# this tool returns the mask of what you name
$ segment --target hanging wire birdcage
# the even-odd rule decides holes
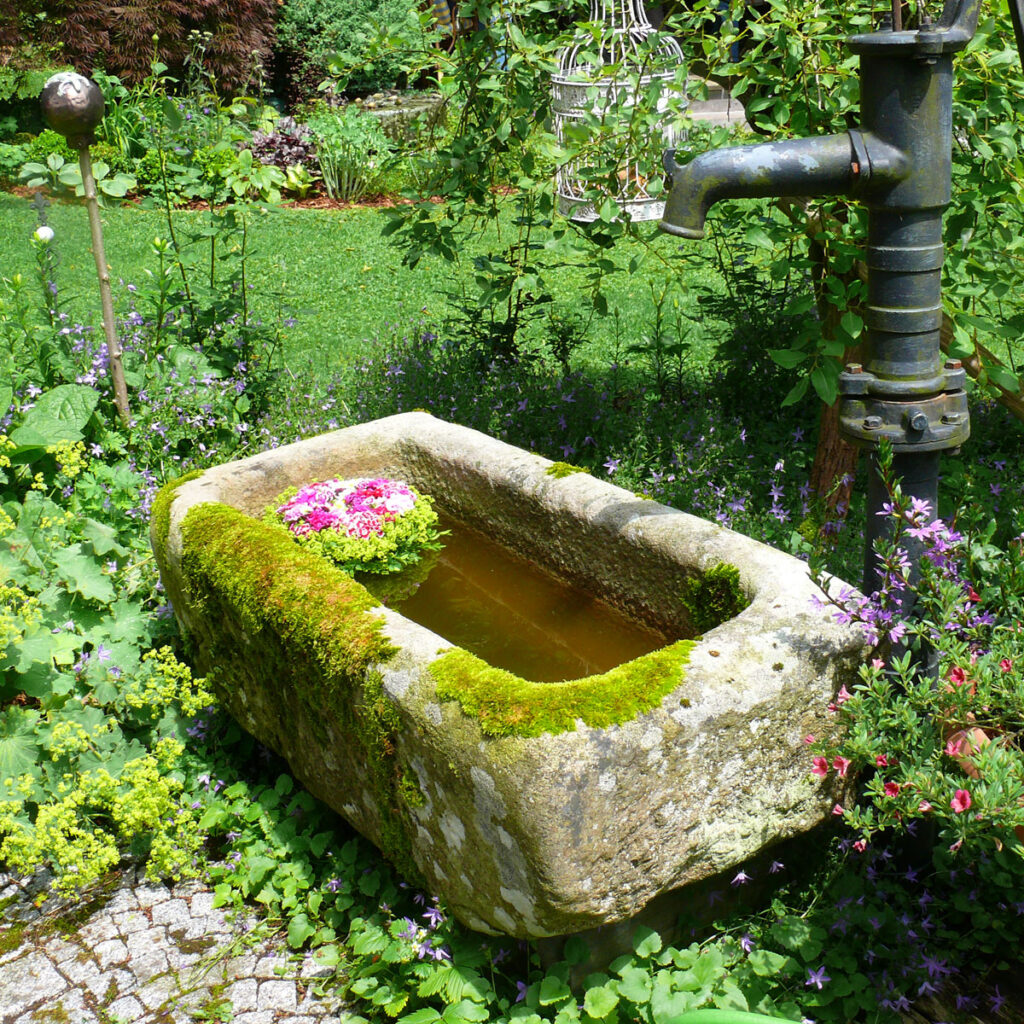
[[[581,154],[557,168],[556,187],[559,212],[576,221],[592,221],[599,218],[598,204],[613,198],[625,216],[634,221],[660,219],[665,201],[650,188],[654,180],[661,180],[660,161],[662,149],[673,147],[682,134],[678,126],[679,115],[685,108],[685,99],[669,85],[682,79],[683,53],[673,37],[656,34],[646,15],[642,0],[590,0],[589,23],[594,29],[580,28],[572,43],[560,51],[558,71],[552,75],[552,105],[555,133],[560,145],[583,145]],[[644,153],[622,149],[623,127],[629,123],[638,104],[646,101],[655,92],[654,111],[661,115],[657,127],[661,140],[644,139]],[[681,97],[673,105],[673,94]],[[655,82],[661,90],[650,89]]]

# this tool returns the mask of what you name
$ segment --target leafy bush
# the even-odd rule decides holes
[[[35,39],[57,47],[63,59],[83,71],[98,67],[128,83],[140,83],[147,77],[154,60],[177,74],[183,70],[192,47],[192,33],[208,34],[205,57],[222,90],[229,93],[243,91],[254,75],[254,63],[269,58],[274,36],[275,0],[140,0],[131,5],[130,16],[112,17],[109,6],[99,0],[40,0],[34,25]]]
[[[28,161],[29,151],[27,145],[19,144],[0,143],[0,182],[8,183],[16,180],[21,166]]]
[[[277,28],[277,39],[286,67],[286,78],[290,99],[302,101],[316,96],[318,83],[326,77],[329,59],[336,54],[355,67],[345,86],[353,93],[363,93],[394,87],[403,73],[404,62],[394,55],[371,56],[366,50],[378,24],[406,20],[411,6],[404,0],[285,0],[281,8]]]
[[[271,164],[283,169],[298,165],[305,166],[314,164],[316,159],[311,129],[306,125],[300,124],[290,117],[285,117],[280,119],[271,131],[254,133],[251,140],[251,147],[254,157],[264,164]]]
[[[355,201],[372,192],[384,172],[390,149],[390,143],[376,119],[348,107],[341,110],[321,109],[307,120],[316,142],[316,151],[325,190],[331,198],[343,201]]]

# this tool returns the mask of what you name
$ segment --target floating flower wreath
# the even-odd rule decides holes
[[[333,478],[283,492],[268,511],[266,518],[282,523],[299,542],[314,549],[346,571],[385,574],[398,572],[418,562],[424,552],[440,550],[441,546],[437,515],[429,496],[421,494],[404,482],[383,478],[338,479]]]

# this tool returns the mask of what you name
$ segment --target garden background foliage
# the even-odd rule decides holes
[[[908,587],[899,531],[932,530],[917,615],[899,618],[890,593],[843,599],[835,613],[860,620],[873,633],[873,661],[834,712],[850,723],[848,739],[832,750],[808,744],[808,773],[861,772],[861,800],[834,815],[853,829],[817,837],[801,850],[780,848],[696,896],[680,941],[638,930],[630,948],[577,985],[587,949],[579,938],[565,945],[565,961],[543,968],[535,950],[469,933],[296,785],[287,769],[217,710],[210,685],[193,677],[161,591],[144,534],[156,487],[188,471],[370,417],[424,407],[850,573],[862,512],[822,508],[809,479],[811,395],[833,398],[835,369],[860,339],[859,207],[723,204],[712,230],[722,279],[716,291],[692,251],[663,245],[649,227],[623,222],[618,202],[614,150],[650,145],[660,95],[652,93],[620,122],[565,144],[546,128],[546,79],[561,41],[551,0],[473,1],[481,31],[457,39],[452,53],[432,47],[429,26],[403,16],[330,61],[331,73],[351,83],[371,66],[434,78],[444,115],[387,151],[377,135],[362,151],[399,175],[408,202],[391,213],[385,231],[420,272],[459,281],[449,317],[401,315],[316,377],[281,359],[285,318],[255,314],[250,266],[256,229],[292,181],[316,175],[311,149],[256,96],[224,96],[242,80],[214,40],[219,29],[183,2],[175,46],[193,26],[214,34],[135,72],[98,75],[110,106],[100,145],[112,171],[135,177],[165,218],[118,294],[134,422],[118,426],[106,376],[106,349],[86,304],[63,286],[62,236],[26,232],[30,271],[0,278],[0,860],[24,872],[46,862],[60,887],[87,889],[126,857],[143,858],[156,876],[204,875],[222,904],[258,903],[293,948],[338,968],[328,983],[343,989],[365,1020],[662,1023],[697,1005],[758,1010],[837,1023],[861,1016],[890,1021],[919,997],[956,983],[962,1011],[985,998],[972,991],[1022,946],[1021,658],[1024,445],[980,388],[972,397],[975,437],[964,461],[946,467],[948,532],[933,529],[892,485],[893,543],[887,558],[889,592]],[[988,4],[976,43],[958,60],[956,205],[948,218],[947,309],[957,347],[999,381],[973,336],[996,348],[1016,388],[1020,259],[1020,96],[1024,91],[1002,11]],[[833,131],[856,113],[854,66],[839,37],[865,20],[865,4],[825,16],[805,0],[774,0],[759,21],[699,0],[681,17],[687,45],[712,71],[728,75],[758,128],[779,137]],[[571,154],[588,156],[599,220],[587,229],[556,219],[550,172]],[[620,329],[610,283],[654,268],[649,325],[634,338]],[[21,158],[56,189],[70,155],[42,134]],[[930,642],[939,654],[939,686],[921,685],[899,645]],[[68,26],[63,6],[18,29],[37,40]],[[568,265],[584,276],[568,310],[554,283]],[[765,381],[785,382],[789,404],[767,417]],[[712,310],[729,312],[729,330],[697,345]],[[265,7],[231,5],[269,41]],[[692,133],[691,151],[727,140]],[[585,350],[602,320],[605,348]],[[287,149],[297,163],[274,163],[270,150]],[[680,110],[682,76],[666,90]]]

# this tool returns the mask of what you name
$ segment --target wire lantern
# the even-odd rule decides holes
[[[589,22],[600,26],[598,34],[580,28],[573,42],[559,53],[559,70],[552,75],[552,105],[555,134],[561,146],[585,139],[588,153],[561,165],[556,172],[556,191],[559,213],[585,223],[600,217],[594,201],[595,163],[604,163],[598,138],[604,130],[614,138],[616,125],[625,124],[641,96],[656,82],[663,83],[655,110],[663,116],[659,125],[664,148],[672,148],[682,134],[674,123],[668,108],[671,91],[664,87],[673,81],[684,60],[679,44],[669,36],[660,37],[653,46],[648,40],[654,32],[640,0],[590,0]],[[651,180],[650,160],[638,161],[635,153],[618,154],[614,171],[617,192],[607,187],[604,195],[615,200],[624,214],[634,221],[661,219],[665,200],[647,191]],[[657,151],[657,168],[660,175],[660,148],[646,152],[645,159]],[[599,119],[602,127],[595,129],[593,118]]]

